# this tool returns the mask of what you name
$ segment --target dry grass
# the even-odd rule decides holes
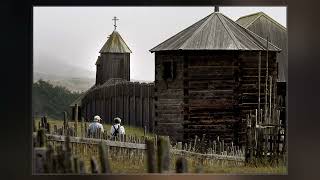
[[[144,129],[140,127],[124,126],[125,128],[126,134],[129,135],[140,137],[144,136]],[[52,132],[53,130],[54,125],[55,125],[59,128],[63,126],[63,121],[61,120],[52,119],[48,119],[48,123],[50,124],[50,128]],[[113,125],[109,124],[103,123],[104,130],[110,132],[111,126]],[[38,118],[36,119],[35,120],[36,128],[38,128],[38,126],[40,119]],[[78,132],[81,133],[81,123],[78,123]],[[74,127],[74,122],[68,122],[70,127]],[[153,134],[149,133],[147,133],[146,136],[153,136]],[[88,127],[88,125],[91,123],[86,123]],[[81,134],[78,135],[81,136]]]
[[[194,173],[199,172],[203,173],[224,174],[287,174],[287,167],[284,165],[273,166],[267,165],[261,165],[255,166],[251,165],[235,164],[231,162],[227,163],[222,161],[206,161],[201,163],[201,160],[194,157],[184,157],[188,160],[188,165],[189,173]],[[134,150],[129,150],[118,148],[114,148],[109,150],[109,160],[111,168],[113,173],[120,174],[136,174],[147,173],[147,168],[146,157],[142,151]],[[89,173],[91,168],[90,163],[90,159],[93,155],[97,161],[99,166],[98,150],[97,145],[92,145],[84,151],[78,147],[74,147],[74,154],[84,161],[86,171]],[[126,134],[131,135],[135,135],[139,137],[144,135],[144,132],[142,128],[132,127],[126,127]],[[48,121],[53,131],[53,126],[56,125],[60,128],[63,124],[63,121],[50,119]],[[171,158],[170,169],[170,173],[175,173],[175,162],[176,156],[172,155]],[[103,124],[106,130],[110,130],[111,124]],[[38,125],[39,119],[36,119],[36,128]],[[68,124],[73,126],[73,121]],[[147,134],[148,136],[152,136],[152,134]]]

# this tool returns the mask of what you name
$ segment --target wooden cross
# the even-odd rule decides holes
[[[115,18],[117,17],[115,15],[114,18],[111,20],[114,20],[114,30],[116,30],[117,24],[116,26],[116,21],[120,19]]]

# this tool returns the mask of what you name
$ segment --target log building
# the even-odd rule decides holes
[[[263,38],[249,31],[219,12],[214,12],[155,47],[150,50],[155,56],[155,88],[154,93],[155,117],[154,121],[155,125],[155,132],[158,134],[168,135],[175,140],[186,140],[194,138],[195,135],[201,136],[206,133],[206,137],[213,138],[220,137],[227,142],[231,141],[241,144],[245,142],[245,131],[243,127],[247,113],[251,110],[258,108],[258,98],[260,93],[260,103],[263,104],[265,95],[265,81],[266,73],[274,79],[276,79],[277,73],[277,65],[276,67],[277,53],[281,50],[270,42],[267,46],[267,41]],[[268,70],[265,66],[268,61]],[[258,79],[260,70],[260,82]]]

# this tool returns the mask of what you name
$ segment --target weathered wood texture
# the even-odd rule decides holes
[[[176,52],[156,52],[155,57],[156,72],[155,85],[155,129],[158,134],[164,135],[168,135],[173,139],[186,141],[195,137],[195,135],[201,137],[204,133],[208,139],[219,136],[227,143],[234,142],[237,144],[241,144],[245,143],[245,127],[241,124],[245,123],[245,117],[249,110],[256,109],[258,104],[258,51],[202,51]],[[260,100],[263,105],[264,101],[266,68],[266,52],[261,52],[261,89]],[[274,77],[277,75],[276,62],[276,56],[275,52],[269,52],[268,61],[268,75]],[[163,77],[168,66],[164,65],[169,61],[173,65],[173,78],[166,79]]]
[[[156,55],[155,68],[155,91],[154,95],[155,121],[155,133],[159,135],[167,135],[171,137],[179,140],[183,140],[183,106],[184,102],[183,100],[184,96],[183,91],[183,56],[165,55]],[[165,79],[164,68],[164,63],[169,63],[169,67],[170,65],[174,66],[176,74],[174,78]]]
[[[109,123],[113,123],[113,119],[116,117],[120,117],[122,120],[121,124],[140,127],[144,128],[145,126],[148,132],[153,132],[153,116],[154,112],[153,107],[154,85],[153,83],[145,83],[131,82],[117,79],[114,80],[109,80],[108,84],[103,85],[93,89],[83,98],[82,103],[82,107],[84,110],[83,116],[90,121],[95,115],[99,115],[103,121]]]
[[[279,65],[279,71],[277,81],[282,82],[287,82],[288,78],[288,42],[287,29],[283,27],[277,23],[272,19],[268,16],[263,13],[261,13],[256,15],[260,17],[257,18],[244,20],[244,22],[242,22],[241,18],[237,21],[239,24],[244,26],[245,28],[266,39],[268,37],[271,43],[275,45],[281,49],[281,51],[278,55],[277,61]]]
[[[130,54],[128,53],[102,53],[98,58],[96,65],[97,70],[96,77],[96,85],[99,85],[104,83],[110,79],[113,78],[119,78],[124,79],[128,81],[130,81]]]

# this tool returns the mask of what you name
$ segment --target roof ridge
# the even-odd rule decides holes
[[[247,28],[252,24],[263,15],[262,13],[264,12],[258,12],[260,13],[255,13],[259,15],[252,21],[248,24],[247,24],[245,28]]]
[[[256,15],[264,12],[260,11],[255,13],[254,13],[243,16],[239,18],[238,19],[238,20],[244,18],[245,18]]]
[[[223,19],[218,16],[217,17],[219,18],[226,30],[229,35],[234,42],[238,50],[239,49],[240,49],[238,45],[239,42],[238,41],[231,31],[227,26],[225,23],[227,23],[223,20],[221,20]]]
[[[275,24],[284,30],[287,31],[286,27],[285,27],[279,23],[271,17],[265,13],[264,12],[260,12],[263,14],[259,17],[264,16],[273,23]]]
[[[196,22],[187,27],[188,28],[183,29],[174,35],[164,41],[151,49],[148,51],[152,52],[152,50],[162,45],[172,39],[185,31],[186,31],[190,28],[194,26],[196,24],[205,19],[209,17],[212,13],[210,14]]]
[[[206,24],[206,22],[207,22],[212,18],[217,15],[215,14],[217,13],[212,13],[208,16],[207,16],[208,18],[195,30],[197,31],[194,31],[190,37],[179,47],[179,49],[182,48],[184,48],[188,41],[189,43],[190,39],[192,39],[192,37],[202,29]],[[212,16],[213,15],[215,16]]]
[[[252,24],[258,19],[262,16],[266,17],[269,20],[273,23],[275,24],[284,30],[287,31],[286,27],[285,27],[279,23],[271,17],[265,13],[261,11],[259,12],[243,16],[237,19],[236,22],[241,19],[249,17],[254,15],[259,14],[255,19],[245,26],[245,28],[247,28]]]

